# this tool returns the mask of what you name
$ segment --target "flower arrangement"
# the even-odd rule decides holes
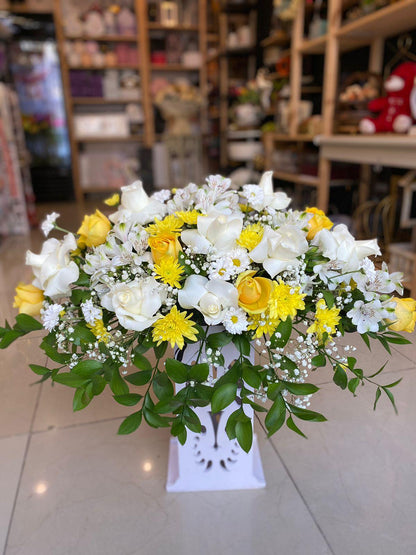
[[[326,417],[310,409],[311,397],[319,388],[308,381],[328,363],[332,367],[334,383],[356,395],[359,386],[368,382],[376,387],[375,405],[383,393],[395,404],[391,390],[400,380],[380,386],[376,377],[384,367],[367,375],[353,356],[354,345],[339,344],[342,337],[357,331],[369,348],[371,340],[378,342],[390,353],[389,345],[410,343],[398,331],[413,331],[416,319],[416,301],[393,296],[403,292],[400,273],[390,274],[384,262],[379,269],[369,257],[381,255],[376,240],[356,241],[344,225],[334,225],[323,212],[314,207],[301,211],[289,209],[290,199],[282,192],[273,192],[272,172],[266,172],[258,185],[250,184],[233,191],[230,180],[214,174],[201,187],[191,183],[183,189],[158,191],[149,197],[138,180],[105,202],[115,210],[108,218],[99,211],[85,217],[76,235],[57,226],[57,213],[49,215],[41,226],[47,237],[52,231],[65,234],[62,239],[47,238],[39,255],[28,250],[25,261],[33,270],[33,284],[17,286],[15,304],[20,309],[13,327],[7,322],[0,330],[0,348],[5,348],[17,338],[35,330],[46,330],[39,346],[51,361],[51,366],[29,365],[42,382],[48,379],[74,388],[73,408],[80,411],[109,386],[117,403],[134,407],[133,412],[120,425],[119,434],[133,433],[144,419],[152,427],[168,427],[183,445],[188,431],[201,432],[201,423],[194,408],[209,405],[215,414],[237,400],[239,406],[228,419],[226,430],[230,439],[236,438],[246,452],[252,446],[252,425],[244,407],[267,413],[264,421],[270,436],[285,424],[300,435],[299,420],[323,422]],[[187,365],[167,349],[174,348],[177,353],[196,341],[200,346],[196,364]],[[240,355],[218,380],[215,370],[224,365],[223,348],[232,342]],[[267,357],[267,364],[254,364],[249,360],[252,348]],[[176,394],[174,384],[183,384]]]

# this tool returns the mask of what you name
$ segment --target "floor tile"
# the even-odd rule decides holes
[[[44,365],[46,356],[38,349],[39,342],[35,339],[20,339],[16,341],[6,349],[0,351],[0,437],[9,436],[28,432],[29,430],[39,392],[39,385],[32,385],[40,378],[30,370],[29,365],[31,363]]]
[[[0,439],[0,552],[3,553],[12,512],[25,452],[27,441],[27,434],[13,437]]]
[[[223,555],[257,553],[272,555],[278,553],[324,555],[331,552],[268,441],[261,434],[260,445],[268,484],[267,489],[253,491],[168,494],[164,489],[167,464],[168,432],[144,427],[131,436],[116,436],[116,422],[103,422],[95,424],[40,433],[33,436],[22,481],[6,555],[112,555],[116,553],[121,555],[193,555],[196,551],[201,555],[217,553]],[[152,469],[145,473],[144,463]],[[43,494],[34,494],[39,487]]]
[[[333,384],[327,384],[314,396],[315,400],[310,408],[325,414],[329,421],[325,423],[309,423],[298,421],[300,427],[310,438],[306,441],[289,431],[286,427],[273,436],[272,441],[281,456],[328,540],[336,555],[414,555],[416,551],[416,530],[414,524],[416,520],[416,437],[415,416],[416,375],[411,370],[403,372],[403,382],[393,389],[399,411],[397,417],[385,395],[380,399],[378,409],[373,413],[374,388],[361,387],[357,398],[353,398],[349,392],[342,391]]]

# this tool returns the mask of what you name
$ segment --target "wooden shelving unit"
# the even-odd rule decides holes
[[[154,111],[150,88],[152,76],[164,74],[170,79],[175,79],[183,74],[191,76],[198,75],[198,82],[203,98],[207,93],[206,62],[207,40],[214,40],[213,35],[208,39],[206,16],[207,4],[206,0],[195,0],[198,4],[198,20],[196,24],[189,25],[181,24],[170,26],[148,21],[148,6],[146,0],[134,0],[134,9],[136,16],[137,32],[134,36],[117,34],[94,36],[65,34],[62,7],[65,0],[53,0],[53,10],[61,69],[71,148],[74,187],[77,201],[82,206],[86,194],[112,192],[111,188],[83,186],[80,177],[79,152],[83,145],[96,143],[100,144],[136,143],[150,149],[157,139],[154,129]],[[104,109],[108,106],[126,105],[132,103],[141,105],[144,113],[143,134],[124,137],[77,137],[74,128],[74,114],[76,109],[100,106]],[[72,97],[70,89],[70,70],[85,70],[99,72],[110,70],[136,70],[140,77],[141,95],[136,99],[88,97]],[[103,66],[69,65],[65,55],[65,41],[89,41],[114,44],[125,43],[137,46],[139,54],[137,64],[110,64]],[[161,64],[151,63],[150,44],[153,35],[167,32],[190,33],[197,36],[199,50],[203,61],[200,67],[189,67],[182,64]],[[201,130],[206,129],[207,107],[204,106],[201,117]]]
[[[273,152],[276,143],[283,142],[301,143],[311,141],[319,147],[319,164],[317,177],[305,176],[276,171],[276,178],[302,185],[316,187],[316,203],[322,210],[327,210],[328,206],[331,181],[331,161],[339,161],[363,164],[364,171],[371,164],[405,168],[416,168],[416,137],[391,134],[370,136],[334,135],[334,112],[336,103],[338,78],[340,70],[340,53],[367,46],[370,48],[368,70],[382,74],[384,39],[412,30],[416,28],[416,0],[400,0],[351,22],[341,23],[342,10],[355,3],[348,0],[328,0],[328,29],[325,35],[312,39],[305,39],[304,34],[305,12],[305,1],[302,1],[292,27],[291,45],[290,104],[290,132],[286,135],[267,133],[263,135],[266,168],[271,168]],[[324,75],[322,93],[322,117],[323,131],[320,137],[310,137],[298,135],[298,108],[302,92],[301,82],[303,57],[307,55],[324,55]],[[360,183],[359,202],[365,202],[368,191],[365,183]]]

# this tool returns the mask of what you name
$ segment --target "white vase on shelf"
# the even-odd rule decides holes
[[[251,450],[247,453],[242,450],[236,439],[230,440],[226,433],[225,428],[229,415],[240,407],[235,401],[221,412],[213,414],[210,406],[193,408],[202,423],[202,433],[195,433],[187,430],[187,440],[183,447],[175,437],[170,439],[167,483],[166,488],[168,492],[212,491],[264,488],[266,486],[256,434],[253,434],[253,444]],[[227,370],[233,361],[240,356],[234,344],[230,343],[221,349],[226,363],[224,367],[217,370],[217,377],[221,377]],[[200,343],[187,344],[183,351],[179,351],[183,363],[190,364],[196,360],[200,347]],[[244,404],[244,412],[251,418],[253,426],[254,415],[253,410],[249,405]],[[254,362],[254,350],[249,358]],[[185,386],[177,384],[177,391]]]

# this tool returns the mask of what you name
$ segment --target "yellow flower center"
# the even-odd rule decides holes
[[[234,315],[232,317],[231,315],[231,320],[233,324],[236,324],[238,321],[238,317]]]
[[[234,265],[234,266],[239,267],[241,266],[241,261],[238,259],[236,258],[232,260],[232,261]]]

